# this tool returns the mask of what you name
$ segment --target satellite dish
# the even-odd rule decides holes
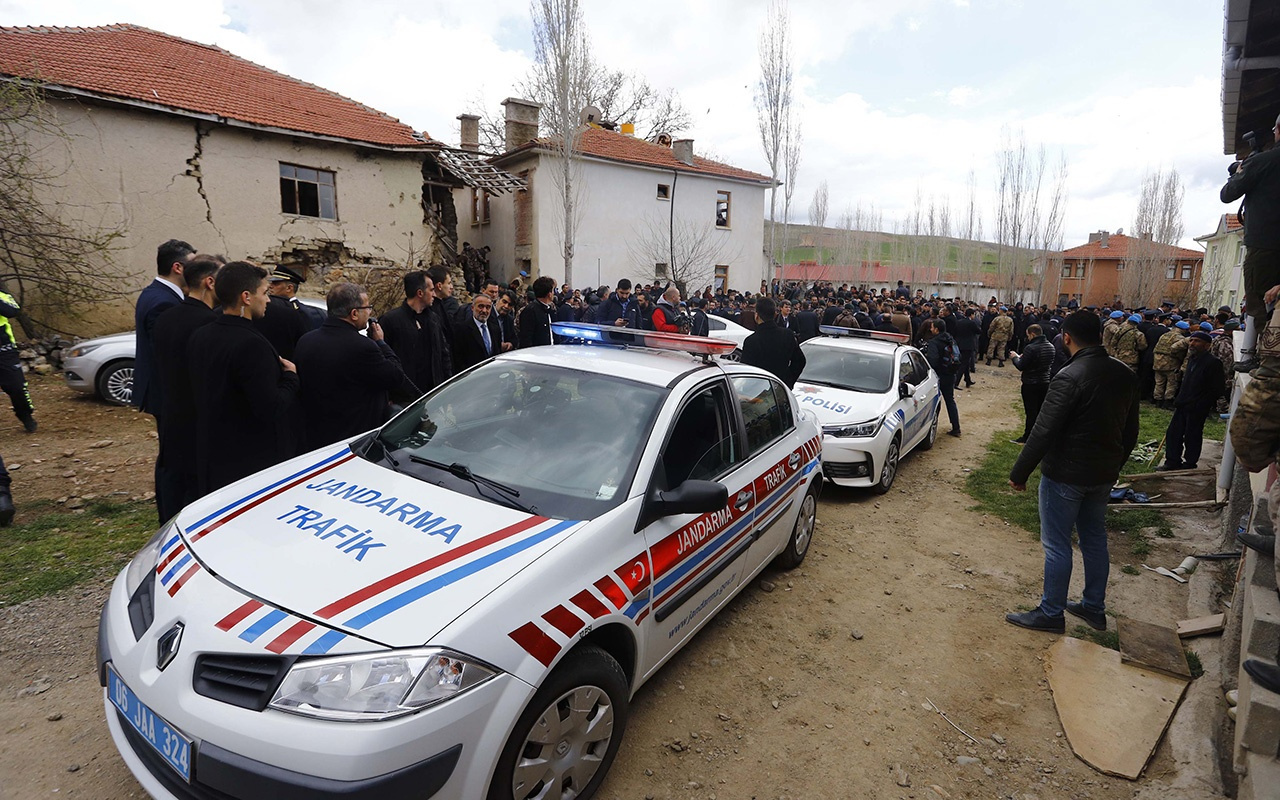
[[[655,138],[655,143],[662,146],[671,147],[672,145],[672,136],[668,133],[662,132],[664,133],[658,133]]]
[[[599,126],[601,121],[601,111],[596,107],[592,105],[588,105],[580,111],[579,125],[592,125]]]

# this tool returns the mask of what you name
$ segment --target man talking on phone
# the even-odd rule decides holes
[[[403,371],[399,358],[385,341],[382,329],[372,317],[373,308],[363,287],[352,283],[339,283],[330,290],[326,298],[328,315],[321,327],[304,335],[297,344],[294,361],[298,372],[307,446],[313,449],[354,436],[383,424],[389,417],[389,393],[417,397],[421,394]],[[367,329],[367,337],[359,334]]]

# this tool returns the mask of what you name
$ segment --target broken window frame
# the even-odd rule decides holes
[[[716,199],[715,210],[715,226],[719,229],[731,229],[731,192],[724,190],[718,190]],[[723,217],[720,215],[723,207]]]
[[[278,174],[280,183],[281,213],[296,216],[337,221],[338,215],[336,185],[336,175],[334,171],[284,162],[279,162]],[[304,195],[305,187],[314,187],[314,198]],[[316,213],[307,213],[312,209]]]
[[[727,291],[729,284],[729,265],[721,264],[714,265],[713,278],[713,287],[715,291]]]

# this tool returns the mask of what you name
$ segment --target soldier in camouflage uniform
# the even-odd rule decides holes
[[[1136,372],[1141,352],[1145,350],[1147,345],[1145,337],[1137,325],[1142,319],[1138,314],[1132,314],[1120,328],[1113,338],[1112,342],[1113,356],[1124,363]]]
[[[1214,339],[1210,348],[1210,353],[1221,361],[1224,368],[1226,379],[1225,391],[1218,401],[1217,408],[1218,413],[1226,413],[1229,409],[1235,374],[1233,369],[1235,360],[1233,333],[1239,326],[1239,321],[1233,318],[1225,321],[1221,331],[1214,331]]]
[[[986,365],[990,366],[993,359],[998,360],[999,366],[1003,368],[1006,357],[1007,346],[1014,329],[1014,321],[1008,314],[1008,308],[1000,305],[998,315],[992,319],[988,332],[989,342],[986,359]]]
[[[1108,319],[1104,321],[1102,336],[1102,343],[1104,348],[1108,354],[1114,356],[1113,344],[1116,335],[1119,331],[1124,319],[1124,312],[1117,310],[1111,312]]]
[[[1163,408],[1171,408],[1178,391],[1182,367],[1185,362],[1188,346],[1186,339],[1190,326],[1186,321],[1178,321],[1172,330],[1160,337],[1154,349],[1153,366],[1155,384],[1154,382],[1153,402]]]

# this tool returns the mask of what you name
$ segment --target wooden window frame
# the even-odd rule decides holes
[[[303,218],[337,221],[339,217],[335,171],[291,163],[278,161],[278,173],[281,201],[281,213]],[[303,200],[299,187],[303,184],[316,187],[316,214],[303,213]],[[331,195],[328,199],[332,207],[332,216],[325,216],[325,187]],[[300,171],[312,173],[316,176],[315,181],[305,175],[299,175]],[[292,202],[292,211],[289,205],[290,193]],[[327,175],[328,181],[322,180]]]
[[[732,221],[731,198],[732,192],[724,190],[717,190],[716,206],[715,211],[715,228],[722,230],[729,230],[732,226]],[[724,223],[721,224],[719,213],[719,208],[721,204],[721,197],[723,197],[724,209],[725,210]]]

